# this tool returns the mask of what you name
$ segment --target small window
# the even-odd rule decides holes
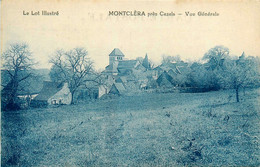
[[[57,102],[56,100],[52,100],[52,104],[54,105],[58,103]]]

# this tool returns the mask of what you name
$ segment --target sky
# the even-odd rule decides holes
[[[244,50],[246,55],[256,56],[260,56],[260,2],[255,1],[239,2],[232,1],[222,2],[202,1],[198,2],[188,1],[130,1],[106,1],[98,0],[92,1],[72,0],[64,1],[58,0],[54,1],[48,0],[43,1],[35,0],[19,1],[21,0],[1,0],[1,53],[7,49],[10,44],[24,42],[28,44],[35,60],[39,62],[36,68],[50,68],[49,60],[57,49],[69,50],[78,47],[83,47],[87,49],[90,58],[94,61],[96,69],[103,69],[108,65],[110,52],[115,48],[119,48],[124,53],[126,58],[131,59],[138,57],[144,57],[147,52],[149,58],[156,64],[160,63],[162,55],[179,55],[183,60],[190,61],[200,60],[207,51],[217,45],[223,45],[230,49],[230,54],[240,56]],[[146,16],[109,16],[109,11],[144,11]],[[55,16],[31,15],[31,10],[32,12],[43,11],[59,11],[59,15]],[[198,16],[198,11],[205,12],[217,12],[220,16]],[[165,13],[175,12],[175,16],[160,16],[161,10]],[[158,16],[148,17],[149,12],[155,12]],[[186,16],[185,12],[195,13],[195,16]],[[29,12],[30,15],[23,15],[23,12]]]

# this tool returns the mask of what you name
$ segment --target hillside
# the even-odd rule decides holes
[[[34,109],[2,113],[2,166],[9,166],[15,165],[20,166],[141,166],[181,166],[185,165],[208,166],[224,165],[239,166],[260,166],[259,153],[259,90],[248,90],[239,104],[235,102],[234,91],[224,91],[201,93],[169,93],[165,94],[147,93],[140,94],[130,97],[119,97],[112,99],[99,100],[70,106],[62,106],[55,108]]]

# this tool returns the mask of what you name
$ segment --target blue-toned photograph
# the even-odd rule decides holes
[[[119,167],[123,166],[132,167],[220,166],[260,166],[259,131],[260,120],[259,116],[260,108],[260,3],[256,1],[238,2],[148,1],[89,1],[44,1],[30,0],[22,2],[17,0],[1,0],[1,7],[1,166],[6,167],[93,167]]]

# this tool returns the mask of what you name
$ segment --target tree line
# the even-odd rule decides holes
[[[246,56],[244,52],[239,56],[230,55],[230,52],[228,48],[223,46],[216,46],[205,53],[201,60],[204,63],[194,62],[190,63],[189,71],[184,74],[177,82],[180,84],[184,84],[190,87],[201,88],[206,90],[235,89],[236,101],[239,102],[239,92],[242,88],[244,90],[247,88],[255,88],[260,86],[260,76],[259,69],[260,61],[259,57]],[[164,56],[162,62],[163,63],[168,63],[173,61],[177,62],[181,60],[179,56]]]

